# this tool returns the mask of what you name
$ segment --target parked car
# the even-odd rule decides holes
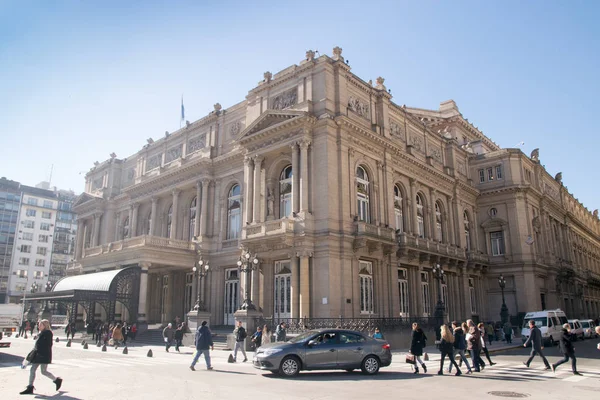
[[[581,325],[583,329],[585,338],[597,338],[598,336],[595,331],[595,325],[594,320],[590,319],[586,319],[588,320],[580,320]]]
[[[531,312],[527,312],[523,320],[523,326],[521,332],[521,337],[524,344],[530,335],[529,322],[530,320],[534,320],[537,328],[539,328],[542,334],[543,341],[552,345],[559,340],[562,334],[562,328],[563,324],[567,323],[567,318],[564,312],[559,309],[554,310],[548,310]]]
[[[571,319],[573,320],[568,320],[568,322],[571,327],[571,335],[577,338],[578,339],[584,340],[584,331],[582,326],[579,320],[577,319]]]
[[[302,370],[326,370],[341,369],[349,372],[360,368],[363,373],[370,375],[377,374],[380,368],[391,365],[392,357],[389,343],[384,340],[371,338],[361,332],[338,329],[321,329],[306,332],[284,343],[272,343],[259,347],[255,354],[253,361],[254,368],[265,370],[287,377],[294,377]]]

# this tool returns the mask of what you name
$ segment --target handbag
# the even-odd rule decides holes
[[[33,348],[28,354],[25,359],[30,363],[34,360],[37,354],[37,351],[34,349]]]
[[[415,356],[413,354],[407,353],[406,356],[405,363],[406,363],[414,365],[416,364]]]

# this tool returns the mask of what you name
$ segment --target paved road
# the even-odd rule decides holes
[[[120,398],[139,399],[157,398],[198,399],[254,399],[267,397],[271,399],[356,399],[394,397],[420,400],[437,397],[444,393],[453,396],[474,396],[478,399],[495,397],[487,393],[495,391],[525,393],[532,399],[581,399],[594,396],[593,391],[600,391],[600,351],[596,350],[596,340],[576,343],[579,369],[583,376],[572,376],[569,365],[564,365],[555,373],[544,371],[542,361],[536,358],[528,370],[522,364],[529,352],[525,349],[517,349],[494,354],[492,358],[497,365],[487,368],[480,374],[458,377],[449,375],[437,376],[439,362],[429,361],[427,374],[413,375],[409,365],[403,363],[404,357],[396,355],[391,367],[383,369],[377,377],[366,377],[358,372],[315,372],[303,373],[295,379],[283,379],[271,374],[257,371],[248,363],[228,364],[226,360],[228,352],[218,351],[213,352],[213,371],[205,371],[202,358],[195,373],[188,369],[193,349],[186,348],[179,354],[172,352],[166,353],[162,347],[154,346],[130,347],[127,356],[111,347],[104,353],[94,346],[85,351],[78,343],[67,349],[63,341],[54,346],[54,362],[48,369],[65,380],[60,393],[54,391],[52,382],[38,373],[35,385],[38,398],[83,399],[87,400]],[[26,386],[29,369],[22,371],[19,366],[23,357],[33,345],[33,340],[15,339],[10,349],[0,349],[0,391],[2,400],[23,397],[16,394]],[[559,359],[558,349],[547,348],[546,353],[551,363]],[[151,358],[145,356],[149,348],[155,355]]]

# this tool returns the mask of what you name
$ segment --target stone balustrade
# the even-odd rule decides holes
[[[146,235],[142,235],[113,242],[90,248],[84,249],[83,254],[84,258],[102,255],[103,254],[121,250],[142,247],[152,247],[177,249],[186,250],[194,250],[193,243],[185,240],[180,240],[154,236]]]

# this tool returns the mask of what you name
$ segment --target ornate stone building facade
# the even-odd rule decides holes
[[[502,274],[506,280],[505,298],[511,315],[544,308],[564,308],[570,317],[598,317],[600,297],[600,224],[596,211],[592,214],[541,166],[537,150],[529,157],[517,149],[502,149],[464,118],[453,101],[442,102],[438,111],[396,106],[382,79],[366,82],[352,73],[337,47],[330,58],[308,51],[303,61],[275,74],[267,73],[243,101],[225,110],[218,103],[209,115],[155,141],[151,139],[138,153],[119,160],[113,152],[109,160],[96,164],[86,176],[86,190],[73,207],[78,215],[78,245],[72,273],[89,273],[135,265],[142,267],[138,320],[150,323],[169,321],[193,308],[197,292],[211,314],[212,325],[231,325],[247,291],[264,315],[278,318],[432,317],[439,293],[445,304],[446,318],[498,320],[502,297],[497,279]],[[259,258],[259,270],[243,274],[236,265],[243,248]],[[195,245],[201,250],[201,259],[210,263],[208,275],[198,284],[191,270],[198,260]],[[432,268],[438,264],[446,271],[443,285],[436,282]],[[116,316],[134,321],[123,307]]]

